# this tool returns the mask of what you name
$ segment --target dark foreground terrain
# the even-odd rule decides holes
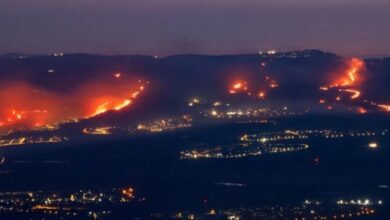
[[[63,208],[71,205],[64,202],[58,202],[60,208],[51,210],[43,208],[27,199],[23,207],[31,212],[2,211],[0,215],[9,218],[37,217],[54,218],[59,216],[71,218],[101,217],[106,218],[176,218],[224,219],[228,218],[277,219],[335,217],[385,219],[388,214],[387,204],[389,200],[390,171],[389,152],[390,137],[387,131],[389,118],[382,116],[360,117],[309,116],[288,120],[278,120],[276,125],[226,123],[195,127],[175,132],[143,135],[132,137],[105,137],[86,142],[43,145],[33,145],[0,149],[5,156],[5,161],[0,168],[0,192],[39,192],[48,197],[53,194],[64,195],[64,200],[73,192],[81,190],[94,191],[132,187],[135,196],[125,202],[99,203],[88,205],[82,205],[83,209],[69,209],[75,216],[67,213]],[[201,146],[235,146],[237,140],[244,134],[266,134],[266,132],[284,132],[288,129],[314,131],[336,131],[341,133],[327,136],[314,135],[302,140],[295,140],[310,145],[307,150],[230,158],[217,158],[179,159],[182,151],[196,149],[201,150]],[[377,144],[376,148],[368,146],[373,142]],[[8,205],[0,200],[3,209]],[[9,198],[3,193],[0,199]],[[14,195],[14,200],[22,196]]]

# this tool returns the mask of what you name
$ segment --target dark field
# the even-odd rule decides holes
[[[286,121],[280,120],[277,126],[253,124],[218,124],[194,128],[178,132],[132,137],[99,138],[85,143],[72,143],[53,145],[40,145],[2,149],[7,161],[1,168],[2,172],[0,186],[1,191],[34,190],[72,190],[131,186],[135,188],[137,196],[146,198],[146,202],[134,210],[149,212],[155,211],[174,212],[178,210],[200,211],[215,208],[249,207],[262,205],[299,203],[307,199],[316,199],[334,201],[340,198],[358,198],[365,197],[387,201],[389,197],[389,190],[379,186],[390,185],[390,170],[389,151],[390,137],[386,135],[371,137],[347,137],[339,139],[330,139],[312,138],[304,142],[310,144],[309,150],[253,157],[226,159],[179,160],[180,150],[190,149],[192,143],[228,144],[243,134],[287,129],[316,128],[320,129],[325,127],[336,130],[354,130],[371,131],[373,124],[376,129],[387,126],[386,122],[387,118],[369,117],[356,122],[354,118],[323,117],[323,119],[303,118]],[[379,148],[371,149],[366,146],[372,141],[379,143]],[[231,186],[220,183],[233,183],[240,184]],[[326,127],[331,123],[334,127]],[[383,211],[381,215],[389,214]],[[383,126],[378,125],[379,120]]]

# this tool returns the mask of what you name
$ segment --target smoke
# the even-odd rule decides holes
[[[61,123],[67,121],[93,117],[111,110],[118,111],[132,104],[133,100],[144,90],[146,83],[140,80],[129,79],[119,75],[108,78],[97,79],[79,86],[68,93],[52,92],[25,82],[6,82],[0,83],[0,126],[16,128],[26,128],[39,127]]]

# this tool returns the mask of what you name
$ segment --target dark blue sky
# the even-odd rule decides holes
[[[33,53],[76,52],[115,54],[146,54],[162,56],[179,53],[194,53],[217,54],[254,52],[274,48],[278,50],[314,49],[322,49],[348,56],[390,55],[390,0],[385,0],[0,0],[0,53],[17,52]]]

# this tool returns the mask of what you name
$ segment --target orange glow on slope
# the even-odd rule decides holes
[[[390,105],[381,104],[377,106],[382,110],[386,112],[390,112]]]
[[[70,92],[66,93],[60,93],[49,91],[24,83],[1,83],[0,96],[1,103],[0,104],[0,126],[10,128],[25,128],[42,127],[79,119],[84,118],[89,118],[110,111],[119,111],[129,106],[145,89],[145,83],[141,81],[134,83],[134,80],[123,80],[123,75],[120,80],[108,81],[107,79],[103,79],[81,85]]]
[[[233,85],[233,88],[236,89],[241,89],[242,87],[242,83],[237,83]]]
[[[367,111],[365,108],[361,107],[360,108],[359,106],[358,111],[360,114],[364,114],[368,112]]]
[[[342,97],[339,93],[346,93],[350,94],[350,100],[356,100],[362,96],[361,90],[360,92],[359,84],[363,82],[363,78],[361,75],[365,67],[364,61],[360,59],[356,58],[351,58],[347,63],[347,69],[343,70],[340,75],[338,73],[334,80],[327,86],[323,86],[319,88],[322,91],[328,92],[333,91],[333,92],[337,91],[339,94],[336,95],[335,101],[340,102],[342,101]],[[363,114],[368,111],[363,108],[359,106],[358,112]],[[326,102],[321,100],[320,100],[320,105]]]
[[[7,84],[0,85],[0,100],[2,100],[0,104],[0,126],[9,126],[13,125],[29,127],[33,127],[39,124],[43,121],[52,121],[59,116],[62,109],[59,107],[61,102],[57,96],[43,90],[40,90],[34,87],[24,83],[20,83],[11,85]]]
[[[246,93],[247,96],[258,99],[265,99],[267,94],[271,93],[270,90],[273,89],[277,89],[279,86],[278,81],[275,80],[268,76],[264,76],[264,80],[253,79],[249,82],[251,82],[251,88],[249,88],[247,79],[244,80],[242,79],[233,81],[233,83],[229,84],[229,88],[228,92],[231,94]]]
[[[97,94],[102,93],[96,98],[89,99],[89,102],[86,102],[87,107],[87,111],[84,115],[84,118],[88,118],[96,116],[105,113],[109,111],[119,111],[124,108],[132,104],[133,99],[137,98],[140,93],[144,90],[144,85],[142,84],[135,90],[131,90],[130,92],[126,91],[129,88],[120,88],[115,94],[103,93],[100,91],[96,91]],[[95,89],[99,89],[99,85],[97,85]],[[121,92],[124,95],[120,95]]]
[[[230,88],[229,93],[233,94],[246,91],[248,90],[247,82],[243,81],[238,81],[234,83],[233,84]]]
[[[337,91],[351,94],[350,99],[353,100],[360,98],[362,96],[362,92],[360,91],[359,84],[363,82],[363,78],[360,74],[365,68],[365,64],[363,60],[356,58],[352,58],[348,63],[348,68],[343,72],[342,77],[338,76],[337,79],[332,82],[330,86],[320,87],[320,90],[325,91],[332,89],[338,89]],[[378,104],[375,102],[365,99],[363,102],[368,103],[372,106],[378,107],[381,111],[390,112],[390,105],[384,104]],[[365,108],[359,106],[357,110],[360,114],[364,114],[368,112]],[[337,96],[335,101],[340,101],[341,97]]]
[[[125,99],[121,104],[117,105],[115,105],[117,106],[113,109],[118,111],[120,110],[131,104],[131,100],[129,99]]]
[[[340,76],[335,80],[331,83],[330,87],[344,87],[356,85],[357,82],[360,78],[358,74],[362,69],[364,66],[364,61],[360,59],[356,58],[352,58],[348,63],[349,67],[348,68],[343,74],[344,75]]]
[[[349,89],[343,89],[338,91],[341,91],[345,92],[350,93],[352,94],[350,98],[352,99],[356,99],[360,97],[361,93],[359,90]]]

